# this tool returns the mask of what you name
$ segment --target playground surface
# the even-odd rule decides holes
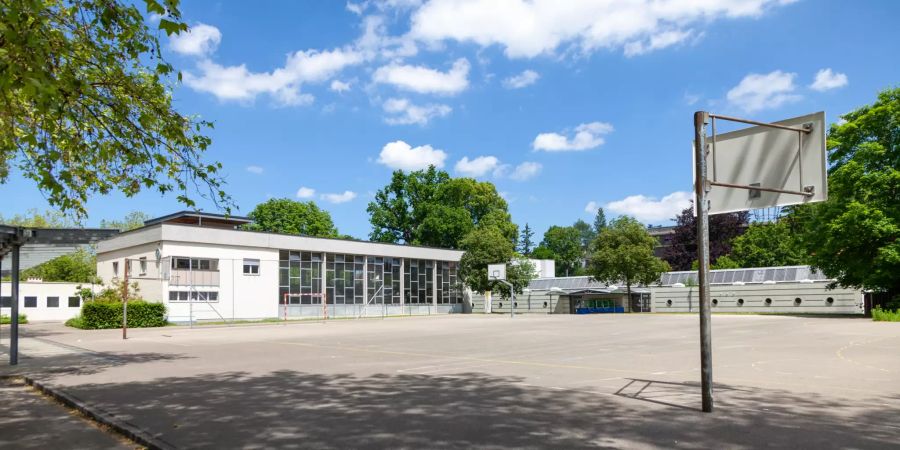
[[[700,413],[698,319],[696,315],[531,315],[505,316],[463,315],[236,326],[174,327],[129,330],[129,340],[122,341],[120,330],[79,331],[56,324],[24,325],[19,368],[3,367],[0,374],[23,374],[143,430],[163,447],[322,448],[431,448],[435,447],[560,448],[612,447],[619,448],[751,448],[888,448],[900,441],[900,357],[900,326],[857,318],[720,315],[713,316],[715,412]]]

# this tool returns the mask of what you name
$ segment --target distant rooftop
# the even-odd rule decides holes
[[[220,228],[229,228],[233,229],[252,222],[248,217],[234,216],[197,211],[182,211],[145,221],[143,225],[147,226],[166,223],[202,226]]]
[[[774,267],[710,270],[710,283],[714,285],[739,283],[754,284],[769,282],[797,282],[809,280],[816,282],[831,281],[823,273],[814,270],[809,266],[784,266]],[[608,285],[592,280],[590,276],[575,276],[573,277],[541,278],[531,280],[528,287],[533,290],[543,291],[556,287],[568,292],[579,291],[590,291],[599,292],[610,291]],[[660,284],[664,286],[671,286],[677,283],[685,284],[696,283],[697,271],[676,271],[663,273],[661,277]],[[623,289],[620,282],[617,290]]]

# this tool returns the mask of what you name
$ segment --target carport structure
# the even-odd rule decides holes
[[[631,286],[631,299],[628,299],[627,288],[621,284],[608,284],[599,282],[588,276],[541,278],[532,280],[528,287],[530,293],[536,294],[559,295],[560,304],[568,304],[568,312],[575,314],[625,312],[650,312],[650,291],[647,287],[636,285]]]
[[[16,226],[0,225],[0,270],[2,270],[3,261],[9,254],[11,261],[10,278],[11,282],[10,297],[10,334],[9,361],[10,365],[18,365],[19,290],[20,266],[23,246],[26,252],[29,245],[58,245],[91,244],[116,234],[119,230],[99,229],[65,228],[53,229],[20,227]]]

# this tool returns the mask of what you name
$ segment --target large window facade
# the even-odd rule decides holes
[[[401,260],[397,258],[370,257],[367,260],[367,302],[374,304],[400,304],[401,292]]]
[[[458,262],[341,254],[281,250],[279,260],[280,279],[279,288],[279,304],[283,303],[286,293],[288,305],[321,305],[322,297],[310,295],[322,292],[324,271],[324,290],[328,304],[400,304],[402,291],[405,304],[414,305],[462,303],[462,292],[457,278]]]
[[[322,253],[291,251],[280,251],[279,262],[279,303],[283,302],[286,294],[293,294],[287,297],[288,304],[321,304],[321,297],[310,295],[322,293]]]

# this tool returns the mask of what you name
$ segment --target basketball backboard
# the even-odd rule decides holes
[[[488,267],[488,280],[494,281],[499,280],[506,280],[506,264],[489,264]]]
[[[723,120],[740,121],[745,120],[710,114],[712,133],[707,139],[707,177],[712,190],[708,193],[709,205],[709,215],[821,201],[827,200],[825,121],[824,111],[772,123],[792,129],[779,128],[763,124],[722,134],[715,135],[716,124],[721,125]],[[748,186],[759,186],[761,190],[747,189]]]

